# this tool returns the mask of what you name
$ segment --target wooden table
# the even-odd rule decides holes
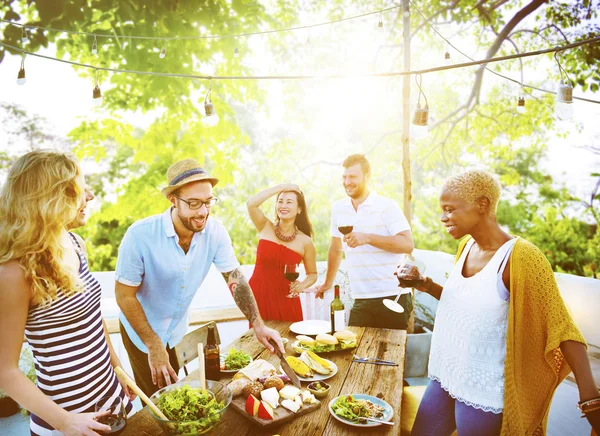
[[[249,435],[272,435],[279,434],[283,436],[344,435],[367,434],[400,435],[400,416],[403,382],[404,359],[407,335],[405,331],[399,330],[356,327],[348,327],[358,335],[358,348],[347,352],[337,352],[324,355],[338,366],[338,374],[326,381],[332,386],[329,395],[323,399],[319,409],[277,426],[271,426],[264,429],[252,423],[229,406],[217,428],[208,434],[234,436]],[[340,394],[363,393],[379,397],[390,403],[394,410],[394,426],[384,425],[362,429],[346,425],[338,421],[329,414],[328,402]],[[229,345],[223,348],[221,352],[226,352],[231,348],[240,349],[249,354],[255,359],[262,358],[278,367],[278,358],[267,350],[256,340],[253,330],[249,330]],[[122,436],[158,436],[163,434],[159,426],[145,408],[130,417]],[[295,355],[289,346],[295,338],[295,334],[289,331],[290,322],[268,321],[265,323],[291,341],[286,346],[287,353]],[[351,362],[354,353],[360,356],[370,356],[398,362],[399,366],[386,366]],[[198,378],[197,373],[193,372],[186,379]],[[223,377],[221,382],[229,383],[230,377]]]

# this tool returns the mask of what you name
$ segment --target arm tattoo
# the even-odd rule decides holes
[[[261,321],[257,305],[251,289],[246,279],[241,271],[238,268],[228,273],[222,273],[223,276],[237,305],[244,314],[251,324],[255,325],[256,323]]]

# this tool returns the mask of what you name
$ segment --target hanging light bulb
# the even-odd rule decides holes
[[[428,112],[429,114],[428,106],[421,107],[419,103],[414,113],[413,120],[411,128],[411,134],[415,139],[419,139],[427,136],[429,130],[428,121]]]
[[[205,97],[204,105],[205,111],[205,116],[201,121],[206,125],[212,127],[217,125],[219,121],[220,117],[216,112],[213,104],[211,95],[212,89],[212,78],[210,83],[209,88]]]
[[[526,111],[525,104],[525,100],[524,96],[520,96],[518,97],[517,108],[517,112],[524,114]]]
[[[235,47],[234,52],[234,57],[237,57],[235,58],[239,57],[239,51],[238,47]]]
[[[99,85],[98,76],[99,72],[96,68],[96,75],[95,86],[93,90],[93,102],[95,106],[99,106],[102,105],[102,94]]]
[[[162,48],[159,55],[159,58],[164,59],[166,57],[167,47],[167,41],[165,40]]]
[[[448,62],[449,64],[451,57],[450,52],[446,51],[444,57],[444,58],[447,64]]]
[[[92,43],[91,53],[94,55],[96,55],[98,51],[97,46],[97,40],[96,35],[94,35],[93,44]]]
[[[570,83],[559,83],[558,88],[557,97],[555,107],[555,114],[558,119],[563,121],[567,121],[572,119],[573,113],[573,100],[572,91],[573,89]]]
[[[29,43],[30,39],[29,38],[28,31],[26,27],[23,27],[22,30],[22,35],[21,40],[23,44],[25,44]]]
[[[573,90],[570,78],[560,63],[558,56],[560,52],[555,52],[554,57],[557,63],[560,73],[561,81],[558,85],[558,87],[555,108],[555,115],[559,120],[564,121],[572,120],[573,112],[573,97],[572,92]]]
[[[381,29],[383,28],[383,20],[382,13],[381,11],[379,15],[378,28]]]
[[[428,123],[428,119],[429,111],[428,106],[427,99],[422,89],[422,77],[419,73],[415,78],[417,85],[419,89],[419,95],[416,109],[413,116],[413,120],[411,128],[411,134],[415,139],[419,139],[427,136],[429,128]],[[425,100],[425,104],[422,108],[420,100],[421,94]]]
[[[20,69],[18,73],[17,82],[18,85],[24,85],[26,82],[25,72],[24,65],[25,54],[23,54],[22,58],[21,65]]]

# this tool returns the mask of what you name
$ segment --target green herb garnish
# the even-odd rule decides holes
[[[226,370],[237,370],[241,369],[245,367],[250,363],[251,357],[247,354],[242,351],[238,351],[232,348],[229,352],[224,361]]]

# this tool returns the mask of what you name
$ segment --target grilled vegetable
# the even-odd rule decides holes
[[[313,373],[308,365],[299,359],[293,356],[286,356],[286,360],[291,367],[296,373],[302,377],[312,377]]]

